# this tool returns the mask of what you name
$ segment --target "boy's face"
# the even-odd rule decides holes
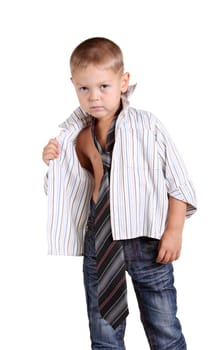
[[[120,103],[121,93],[126,92],[128,88],[129,82],[129,73],[116,73],[111,69],[103,67],[99,67],[92,65],[90,65],[85,68],[81,69],[80,68],[75,71],[73,77],[71,78],[74,85],[79,102],[82,109],[86,112],[98,119],[103,118],[113,118],[119,107]]]

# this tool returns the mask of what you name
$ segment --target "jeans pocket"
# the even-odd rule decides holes
[[[146,237],[140,237],[139,240],[139,253],[138,253],[142,261],[144,261],[146,265],[151,266],[154,264],[158,264],[156,263],[156,259],[158,252],[158,250],[159,240],[157,239]]]

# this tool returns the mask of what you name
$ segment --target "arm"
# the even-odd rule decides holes
[[[186,212],[186,217],[188,218],[197,211],[197,203],[195,191],[192,183],[190,179],[184,162],[181,155],[169,134],[161,122],[157,118],[156,125],[156,137],[157,149],[159,157],[163,171],[168,195],[181,201],[187,203]]]
[[[184,202],[174,198],[170,196],[169,199],[169,203],[167,223],[166,228],[164,232],[160,241],[158,255],[156,261],[159,263],[170,263],[179,258],[181,250],[182,240],[182,233],[185,221],[187,204]]]
[[[49,140],[48,144],[44,147],[43,151],[42,156],[43,161],[48,165],[50,160],[57,158],[59,155],[59,144],[57,140],[56,139],[53,139]]]

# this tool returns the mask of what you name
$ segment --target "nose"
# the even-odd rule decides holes
[[[89,96],[89,100],[92,102],[93,101],[95,101],[99,100],[99,93],[98,89],[91,89],[90,92]]]

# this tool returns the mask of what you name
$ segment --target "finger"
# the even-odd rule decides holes
[[[59,144],[56,140],[53,140],[49,141],[47,145],[43,148],[43,151],[46,151],[52,149],[56,151],[60,150],[59,149]]]
[[[176,254],[175,259],[173,260],[178,260],[180,256],[181,252],[181,250],[179,250]]]
[[[163,259],[164,260],[166,252],[164,252],[166,251],[160,248],[156,259],[156,262],[161,263],[162,263]]]
[[[179,258],[180,254],[180,252],[174,252],[174,253],[167,251],[164,256],[162,260],[161,259],[161,263],[166,264],[171,263],[175,261]]]
[[[42,157],[43,161],[47,163],[50,161],[48,160],[52,160],[58,157],[58,153],[50,151],[51,152],[43,152]]]
[[[50,160],[52,160],[58,157],[59,154],[56,151],[52,150],[46,150],[48,151],[43,151],[42,156],[43,161],[48,165]]]
[[[52,139],[54,140],[49,141],[49,143],[43,148],[42,157],[44,161],[47,160],[49,160],[55,158],[59,155],[59,144],[56,140]]]
[[[174,252],[168,250],[160,249],[157,257],[156,262],[164,264],[170,263],[177,259],[178,257],[178,255]]]
[[[51,144],[52,146],[52,144],[56,146],[56,148],[59,144],[56,138],[53,138],[49,140],[48,145]]]
[[[54,145],[50,145],[46,146],[43,150],[43,154],[46,155],[50,153],[56,155],[60,154],[59,153],[59,151],[58,147],[57,147]]]
[[[170,254],[166,253],[160,261],[160,263],[165,264],[169,263],[171,261],[171,257]]]
[[[164,259],[163,259],[162,263],[166,264],[170,263],[174,260],[174,256],[170,253],[168,251],[165,255]]]

